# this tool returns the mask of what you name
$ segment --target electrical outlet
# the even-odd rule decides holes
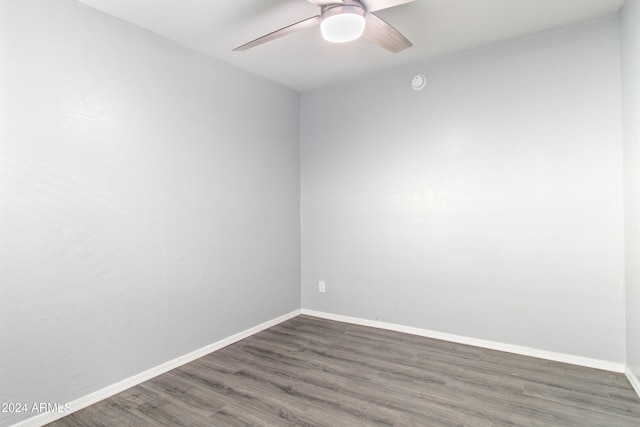
[[[319,293],[325,293],[326,291],[326,285],[324,281],[319,281],[318,284],[318,289]]]

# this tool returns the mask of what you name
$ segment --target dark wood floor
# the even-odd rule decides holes
[[[299,316],[57,421],[51,426],[245,426],[350,426],[355,425],[436,426],[640,426],[640,401],[624,375],[393,332],[307,317]]]

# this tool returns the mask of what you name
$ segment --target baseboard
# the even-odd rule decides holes
[[[638,378],[628,366],[627,366],[625,370],[625,374],[632,386],[638,396],[639,398],[640,396],[640,381]]]
[[[209,345],[138,374],[69,403],[70,411],[43,413],[13,425],[13,427],[38,427],[47,424],[153,378],[248,337],[302,314],[314,317],[388,330],[464,344],[517,354],[610,371],[620,373],[625,373],[635,391],[640,395],[640,382],[630,369],[623,364],[546,351],[537,349],[462,336],[413,327],[334,314],[306,309],[298,309]]]
[[[625,366],[624,364],[547,351],[521,346],[473,338],[418,328],[383,322],[327,313],[313,310],[302,309],[301,314],[320,318],[399,332],[479,347],[538,358],[598,369],[621,373],[625,373]]]
[[[70,411],[64,412],[53,412],[43,413],[13,425],[13,427],[38,427],[47,424],[123,391],[190,362],[255,334],[297,316],[302,313],[299,309],[263,323],[209,345],[190,353],[179,357],[102,389],[69,403]]]

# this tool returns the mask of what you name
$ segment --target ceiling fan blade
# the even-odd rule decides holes
[[[391,8],[397,6],[415,1],[413,0],[360,0],[365,7],[368,12],[374,12],[380,10]]]
[[[308,2],[318,6],[323,6],[335,4],[344,3],[344,1],[342,0],[307,0]]]
[[[367,40],[394,53],[397,53],[412,46],[412,43],[407,39],[396,29],[378,16],[372,13],[367,13],[366,18],[366,26],[362,37]]]
[[[278,30],[256,39],[236,48],[232,51],[243,51],[276,39],[283,37],[292,33],[312,27],[319,24],[322,16],[318,15],[313,17],[303,20]]]

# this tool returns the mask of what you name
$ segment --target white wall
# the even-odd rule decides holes
[[[625,207],[626,304],[626,320],[627,364],[635,379],[634,385],[640,395],[640,0],[627,0],[621,12],[622,84],[623,126],[625,172],[624,187]]]
[[[623,364],[624,360],[624,326],[622,152],[620,125],[619,21],[615,18],[556,30],[385,73],[337,87],[306,93],[301,96],[302,246],[302,308],[403,325]],[[417,73],[425,73],[429,82],[422,92],[413,92],[409,83]],[[328,293],[319,295],[317,281],[325,279]]]
[[[70,0],[4,0],[0,2],[0,326],[0,402],[67,402],[300,307],[298,93],[206,58]],[[21,417],[1,414],[0,426],[18,421]]]

